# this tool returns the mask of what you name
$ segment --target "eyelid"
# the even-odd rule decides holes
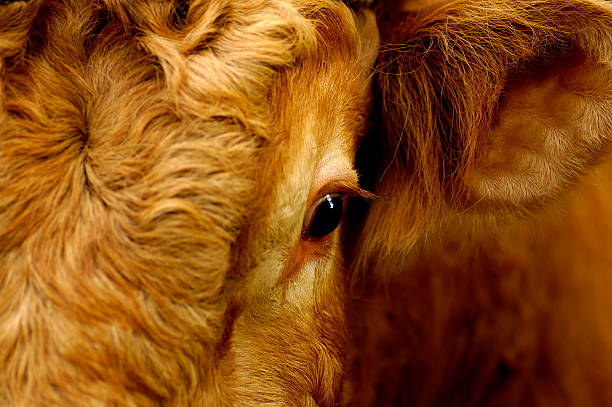
[[[318,206],[325,200],[328,195],[332,197],[341,197],[345,205],[349,199],[359,197],[369,200],[372,200],[375,196],[374,194],[358,187],[352,179],[336,179],[329,182],[319,189],[314,196],[314,198],[309,199],[308,209],[305,214],[301,233],[303,237],[307,232],[312,221],[312,218]]]
[[[375,199],[375,194],[358,187],[356,183],[351,179],[336,179],[329,182],[315,192],[317,193],[310,198],[308,208],[312,207],[315,201],[317,201],[329,194],[341,194],[343,197],[348,198],[360,197],[369,200]]]

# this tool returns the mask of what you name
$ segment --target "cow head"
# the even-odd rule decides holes
[[[612,326],[606,312],[612,306],[609,293],[612,286],[612,211],[610,141],[612,134],[612,3],[608,1],[506,0],[412,0],[383,3],[379,16],[381,47],[376,69],[373,129],[362,142],[357,163],[366,186],[376,192],[352,259],[356,285],[365,298],[353,300],[349,306],[353,352],[349,405],[472,406],[610,405],[612,400],[608,390],[611,377]]]
[[[346,5],[335,1],[127,1],[4,1],[0,6],[0,371],[0,405],[309,405],[333,405],[339,401],[346,338],[343,303],[344,278],[339,231],[344,209],[353,197],[369,195],[359,188],[353,159],[368,116],[370,72],[376,52],[377,33],[372,13],[354,14]]]
[[[373,100],[370,94],[371,68],[378,51],[378,32],[369,1],[303,0],[89,0],[0,1],[0,366],[0,403],[22,405],[82,404],[165,405],[334,405],[339,403],[346,342],[344,307],[345,264],[358,273],[409,268],[413,249],[442,227],[496,225],[499,219],[528,213],[556,197],[605,156],[610,135],[610,3],[603,0],[499,0],[379,2],[378,19],[383,44],[376,63]],[[363,225],[340,225],[352,197],[373,197],[360,188],[353,162],[359,145],[357,166],[366,187],[377,193]],[[373,128],[362,141],[370,115]]]
[[[356,270],[403,269],[402,264],[371,268],[371,262],[399,261],[408,267],[413,249],[438,233],[458,228],[478,234],[534,212],[556,199],[606,156],[612,131],[610,108],[612,103],[610,29],[612,25],[612,6],[608,0],[583,1],[408,0],[385,3],[379,14],[381,48],[376,68],[375,131],[362,142],[359,166],[366,183],[378,196],[369,213],[356,254]]]

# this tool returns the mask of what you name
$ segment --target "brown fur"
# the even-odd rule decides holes
[[[369,211],[355,254],[357,281],[366,284],[365,297],[352,301],[349,316],[354,347],[349,405],[402,405],[433,406],[499,405],[560,406],[611,405],[612,363],[612,324],[607,314],[611,308],[612,241],[609,144],[612,134],[612,3],[605,1],[468,0],[464,1],[408,1],[380,13],[382,49],[377,66],[379,95],[375,100],[376,118],[384,128],[381,146],[381,132],[374,132],[364,141],[360,164],[378,198]],[[381,280],[389,283],[380,291]]]
[[[337,150],[342,171],[351,171],[355,144],[363,129],[369,69],[359,46],[356,19],[343,4],[328,1],[230,0],[197,1],[33,0],[0,5],[0,362],[0,404],[24,406],[75,405],[302,405],[315,401],[320,405],[334,405],[339,399],[345,347],[342,264],[337,259],[337,232],[322,244],[300,241],[301,223],[309,201],[322,185],[311,185],[329,149]],[[287,260],[296,249],[313,252],[307,261],[292,263]],[[280,278],[284,262],[296,268],[288,281]],[[296,155],[305,159],[291,166]]]
[[[457,0],[353,1],[317,0],[33,0],[0,2],[0,405],[53,405],[340,405],[374,405],[612,405],[612,325],[607,320],[612,284],[612,206],[609,142],[612,132],[612,4],[605,0]],[[363,181],[377,196],[362,225],[349,215],[350,223],[321,240],[309,240],[304,231],[310,205],[327,192],[372,197],[359,189],[353,163],[356,153]],[[358,10],[376,4],[383,43],[376,67],[375,98],[370,98],[370,67],[378,51],[378,32],[371,13]],[[346,301],[345,262],[364,296]],[[356,150],[373,101],[372,130]],[[346,349],[351,352],[346,376]]]

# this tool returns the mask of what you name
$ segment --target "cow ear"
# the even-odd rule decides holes
[[[602,0],[506,0],[420,1],[404,0],[405,6],[381,13],[379,17],[381,48],[378,59],[373,119],[376,124],[373,132],[364,139],[358,154],[358,165],[367,186],[379,196],[370,209],[362,236],[362,244],[378,252],[394,247],[408,248],[433,226],[442,224],[447,217],[482,210],[494,215],[503,207],[519,213],[547,202],[603,158],[608,151],[612,132],[612,3]]]
[[[601,161],[609,149],[609,142],[612,137],[612,61],[597,60],[595,55],[580,54],[562,58],[545,64],[525,67],[511,76],[506,83],[493,115],[492,125],[480,139],[471,164],[465,173],[464,180],[470,203],[484,207],[499,206],[524,207],[539,206],[553,198],[570,185],[582,174]],[[608,40],[612,42],[612,34]]]

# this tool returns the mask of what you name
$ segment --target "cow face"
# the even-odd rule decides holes
[[[0,403],[4,405],[114,404],[119,405],[334,405],[339,399],[345,340],[343,297],[344,282],[339,235],[345,207],[353,196],[366,194],[359,189],[352,159],[367,118],[370,67],[376,50],[376,31],[371,14],[357,17],[343,4],[330,1],[30,1],[3,2],[0,6],[0,242]],[[361,41],[360,32],[372,39]]]
[[[367,215],[353,259],[356,285],[366,300],[355,300],[349,305],[354,364],[349,405],[472,406],[612,405],[609,389],[611,378],[612,325],[604,310],[611,308],[612,264],[612,197],[610,186],[612,122],[612,2],[605,0],[405,0],[383,3],[379,18],[381,46],[376,69],[375,130],[365,138],[359,151],[358,169],[377,196]],[[385,280],[384,290],[376,290]]]

